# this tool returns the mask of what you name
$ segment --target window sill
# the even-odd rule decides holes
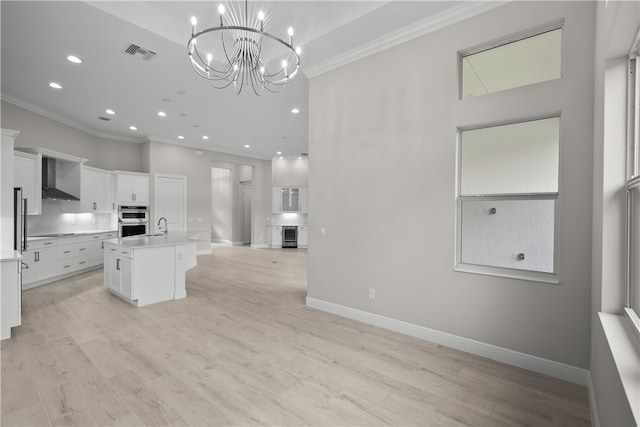
[[[603,313],[598,313],[608,343],[630,407],[636,423],[640,426],[640,338],[637,334],[635,328],[629,317]]]
[[[522,270],[518,270],[505,268],[484,266],[459,263],[454,266],[454,271],[477,274],[531,281],[554,284],[559,284],[559,278],[557,274]]]

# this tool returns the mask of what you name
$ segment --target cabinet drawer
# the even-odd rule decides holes
[[[89,245],[86,243],[77,243],[68,245],[58,246],[58,258],[59,260],[77,257],[80,256],[84,256],[88,254],[89,250]]]
[[[48,248],[57,247],[57,240],[55,239],[47,239],[31,240],[27,239],[27,250],[34,250]]]
[[[73,259],[60,260],[58,263],[58,274],[64,274],[84,269],[89,267],[88,260],[88,256],[80,256],[82,257],[71,258]]]
[[[113,254],[119,257],[132,258],[133,256],[133,250],[131,249],[123,248],[119,246],[109,245],[105,245],[105,250],[109,250],[109,253]]]

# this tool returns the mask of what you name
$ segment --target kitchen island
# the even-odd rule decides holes
[[[167,234],[142,235],[108,240],[104,241],[104,281],[112,293],[130,303],[139,307],[166,301],[186,298],[185,272],[197,265],[196,256],[196,241],[189,239],[185,232],[171,232]]]

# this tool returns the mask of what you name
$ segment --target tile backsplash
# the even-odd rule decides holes
[[[117,229],[117,214],[101,213],[96,214],[92,213],[64,213],[62,204],[63,202],[42,200],[42,215],[29,215],[27,219],[27,235],[30,236],[53,233],[72,233],[103,230],[108,231]]]

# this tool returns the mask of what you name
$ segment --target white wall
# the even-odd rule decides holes
[[[270,218],[271,202],[271,162],[267,161],[203,150],[196,150],[203,155],[197,155],[195,149],[176,145],[151,141],[142,149],[149,152],[149,171],[152,175],[159,172],[186,176],[188,184],[187,193],[187,225],[189,233],[210,233],[212,229],[211,202],[211,168],[215,166],[227,168],[232,171],[232,180],[233,184],[232,195],[236,196],[240,164],[253,167],[254,175],[253,183],[252,218],[252,242],[257,246],[266,245],[266,225]],[[231,241],[241,241],[241,234],[242,226],[234,224]],[[154,197],[155,191],[152,178],[150,190],[150,206],[154,206]]]
[[[589,325],[590,296],[592,161],[594,3],[570,2],[513,2],[474,18],[411,41],[327,73],[310,80],[310,206],[308,290],[309,298],[371,313],[585,369],[589,367],[590,330]],[[463,273],[453,271],[454,249],[456,156],[456,128],[551,114],[561,111],[560,160],[559,269],[561,282],[557,285]],[[564,50],[564,76],[560,79],[459,101],[458,97],[457,51],[561,19],[565,19]],[[368,288],[375,288],[376,300],[368,299]]]
[[[308,159],[305,158],[301,159],[282,159],[276,158],[272,160],[272,186],[308,187],[308,174],[309,170]]]
[[[109,170],[142,171],[142,144],[131,143],[96,137],[87,133],[24,109],[2,100],[1,120],[3,127],[19,130],[21,133],[15,144],[16,147],[43,148],[66,154],[88,159],[86,165]]]

